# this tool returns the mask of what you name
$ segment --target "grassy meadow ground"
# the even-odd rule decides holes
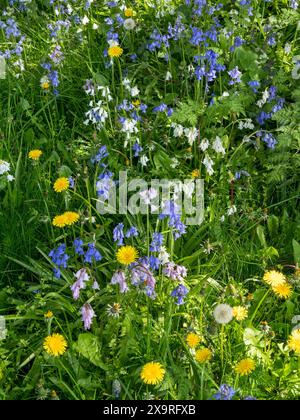
[[[238,1],[182,0],[89,0],[1,0],[0,13],[0,400],[115,400],[119,399],[200,400],[296,400],[300,398],[300,153],[300,6],[297,0],[242,0]],[[160,193],[150,185],[152,179],[187,180],[183,192],[197,205],[193,189],[197,180],[204,180],[204,218],[202,224],[187,226],[187,212],[180,214],[178,200],[182,190],[173,185],[171,199],[156,203]],[[136,193],[144,213],[99,212],[99,203],[106,203],[124,170],[129,180],[144,180],[140,187],[128,192],[128,198]]]

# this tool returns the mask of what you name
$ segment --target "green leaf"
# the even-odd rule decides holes
[[[62,165],[59,169],[58,174],[59,172],[59,176],[63,177],[67,177],[67,178],[71,176],[72,172],[72,171],[68,166],[64,165]]]
[[[267,246],[267,244],[264,231],[264,227],[260,225],[259,225],[256,230],[258,238],[259,238],[260,242],[262,247],[266,248]]]
[[[170,167],[171,161],[171,160],[168,154],[160,150],[160,151],[155,154],[153,158],[154,163],[156,168],[158,169]]]
[[[271,215],[267,220],[267,224],[270,235],[270,236],[274,236],[277,235],[278,231],[279,223],[278,217],[274,215]]]
[[[191,126],[197,126],[198,118],[199,117],[204,114],[206,107],[205,103],[201,100],[198,102],[189,99],[187,103],[180,103],[178,107],[174,112],[172,116],[172,120],[178,123],[183,124],[188,124]]]
[[[277,257],[278,259],[279,255],[278,250],[276,248],[272,247],[267,247],[266,249],[265,247],[264,253],[265,254],[263,254],[265,258],[269,258],[271,259],[273,257]]]
[[[98,84],[102,86],[108,86],[109,84],[108,80],[107,80],[106,76],[105,76],[101,73],[96,73],[94,77],[97,84]]]
[[[250,346],[248,345],[254,346],[258,346],[260,341],[262,337],[262,332],[254,328],[246,328],[243,335],[243,340],[246,346]]]
[[[90,333],[84,333],[79,335],[77,343],[74,343],[74,347],[80,354],[86,358],[93,364],[107,371],[107,366],[102,362],[101,357],[101,350],[100,346],[99,341],[96,336]]]
[[[243,70],[252,70],[257,67],[256,61],[258,57],[257,54],[250,50],[243,47],[240,47],[236,49],[236,58],[239,65]]]
[[[293,242],[294,258],[295,264],[298,266],[300,266],[300,244],[295,240],[293,240],[292,244]]]

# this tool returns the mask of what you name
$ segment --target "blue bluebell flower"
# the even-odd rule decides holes
[[[259,115],[256,118],[257,122],[261,125],[264,125],[266,121],[272,117],[272,114],[268,113],[264,112],[266,111],[261,111]]]
[[[150,269],[149,261],[151,260],[147,257],[139,258],[138,262],[133,264],[131,268],[131,282],[133,286],[141,287],[146,294],[154,300],[156,296],[155,291],[156,281]]]
[[[260,82],[256,80],[252,80],[254,81],[249,81],[248,84],[252,89],[253,92],[256,93],[259,91],[256,89],[260,87]]]
[[[97,153],[91,160],[92,163],[101,163],[102,160],[108,156],[109,156],[106,145],[100,147]]]
[[[96,248],[95,244],[94,243],[90,243],[89,245],[88,243],[88,249],[86,252],[84,256],[84,262],[92,264],[94,261],[96,262],[101,260],[102,258],[102,257],[100,253]]]
[[[138,57],[136,53],[132,54],[130,56],[131,61],[135,62],[136,61]]]
[[[177,305],[181,305],[185,303],[184,300],[185,296],[187,295],[189,291],[185,285],[181,284],[180,284],[171,292],[171,296],[177,298],[177,301],[175,302]]]
[[[113,26],[114,24],[114,19],[113,19],[109,17],[107,18],[105,18],[104,21],[108,26]]]
[[[134,152],[134,157],[139,157],[140,153],[143,151],[143,147],[137,142],[135,142],[133,146],[132,147],[132,148]]]
[[[242,176],[244,176],[249,177],[250,175],[247,171],[243,170],[236,172],[235,175],[235,179],[238,180],[242,178]]]
[[[73,244],[75,251],[76,254],[79,255],[84,255],[83,245],[83,241],[79,238],[75,239]]]
[[[161,262],[160,259],[156,257],[151,255],[149,258],[149,265],[151,269],[152,270],[154,271],[159,270],[160,266],[161,266]]]
[[[278,142],[274,136],[270,133],[265,132],[263,135],[262,140],[262,141],[266,143],[267,147],[271,149],[275,149],[275,147]]]
[[[236,393],[236,391],[230,386],[226,384],[222,384],[219,389],[219,390],[213,397],[214,399],[219,400],[232,400]]]
[[[275,35],[272,35],[268,37],[267,42],[269,46],[275,46],[276,44],[276,39]]]
[[[162,233],[156,232],[154,232],[152,237],[152,241],[149,248],[151,252],[159,252],[162,245],[163,245],[164,237]]]
[[[54,268],[53,270],[53,274],[55,278],[59,279],[61,276],[61,270],[58,268]]]
[[[57,268],[67,268],[67,261],[68,261],[70,257],[69,256],[66,252],[66,245],[61,243],[58,247],[50,251],[50,253],[48,254],[52,261],[52,262],[58,267],[54,268],[54,275],[56,278],[60,278],[61,273],[59,269]]]
[[[282,109],[283,109],[285,103],[285,99],[283,98],[279,98],[277,103],[272,107],[272,113],[274,114]]]
[[[242,74],[239,70],[237,66],[235,68],[229,71],[228,72],[228,73],[232,80],[230,80],[229,84],[232,85],[236,84],[241,82],[240,76],[241,78]]]
[[[139,233],[136,227],[132,226],[126,233],[125,235],[127,237],[125,238],[136,237],[140,234]]]
[[[75,182],[73,177],[70,177],[68,178],[69,182],[69,188],[74,189],[75,185]]]
[[[168,108],[166,104],[164,103],[163,103],[159,105],[154,108],[153,107],[153,111],[154,113],[161,112],[165,112],[167,109]]]
[[[124,228],[124,224],[122,223],[120,223],[114,228],[113,233],[113,239],[115,243],[116,241],[118,246],[122,246],[124,243],[124,234],[123,230]]]
[[[96,189],[98,197],[103,199],[106,200],[109,198],[109,194],[111,189],[114,184],[113,180],[112,179],[113,175],[114,174],[109,171],[104,171],[103,173],[99,175],[98,180],[96,184]]]
[[[268,102],[270,102],[274,100],[275,98],[276,100],[277,89],[276,87],[272,85],[268,90],[269,95],[268,100]]]
[[[238,36],[237,37],[236,36],[234,40],[234,44],[231,48],[230,46],[230,51],[232,52],[237,48],[243,45],[246,42],[243,39]]]

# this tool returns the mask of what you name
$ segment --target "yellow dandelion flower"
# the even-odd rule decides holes
[[[285,282],[276,286],[273,286],[272,289],[275,294],[281,298],[285,299],[289,298],[292,294],[292,287],[289,283]]]
[[[200,177],[200,173],[199,169],[194,169],[191,173],[191,177],[194,178],[198,178]]]
[[[273,270],[272,270],[265,273],[263,279],[266,283],[272,287],[273,287],[286,282],[286,279],[284,275],[280,272]]]
[[[248,358],[242,360],[236,365],[235,369],[236,373],[240,375],[241,376],[246,376],[252,373],[255,369],[255,361],[252,359]]]
[[[69,188],[70,183],[68,178],[64,177],[61,177],[56,180],[53,187],[55,191],[55,192],[59,193],[65,191]]]
[[[36,161],[39,160],[39,159],[43,152],[41,150],[37,149],[33,150],[32,150],[28,153],[28,157],[31,159]]]
[[[248,309],[242,306],[237,306],[233,307],[233,314],[234,318],[238,321],[242,321],[246,319],[248,316]]]
[[[198,334],[194,333],[189,333],[187,336],[186,340],[187,344],[190,348],[195,348],[202,340],[202,339]]]
[[[45,76],[41,78],[40,83],[42,89],[44,90],[48,90],[50,87],[50,81],[48,77],[46,76]]]
[[[69,211],[64,213],[64,217],[66,218],[66,225],[70,226],[77,222],[79,219],[79,214],[75,212],[74,212]]]
[[[293,351],[299,356],[300,356],[300,329],[295,329],[289,337],[288,341],[288,345],[289,349]]]
[[[134,13],[133,9],[129,8],[126,8],[124,12],[125,17],[129,18],[132,17],[133,17]]]
[[[210,361],[210,360],[212,357],[212,352],[210,349],[206,348],[202,348],[202,349],[197,350],[195,354],[195,360],[200,363],[204,363]]]
[[[135,247],[129,246],[122,246],[118,251],[116,255],[117,259],[118,262],[124,265],[129,265],[137,260],[138,256],[138,252]]]
[[[41,84],[42,89],[47,90],[49,89],[50,85],[51,84],[47,81],[43,82]]]
[[[53,356],[59,356],[64,354],[66,350],[67,346],[67,343],[64,337],[60,334],[55,333],[45,338],[43,345],[44,348],[47,353]]]
[[[114,45],[116,46],[112,46],[108,49],[108,53],[109,57],[114,58],[119,58],[123,53],[123,49],[118,45]]]
[[[145,384],[155,385],[159,383],[163,380],[165,374],[165,370],[161,364],[156,362],[151,362],[144,365],[141,371],[140,377]]]
[[[65,215],[66,214],[61,214],[63,215],[59,215],[55,216],[52,222],[53,226],[61,228],[65,227],[67,224],[67,219]]]
[[[49,319],[53,317],[54,316],[53,312],[49,310],[49,312],[48,310],[45,314],[44,312],[44,317],[45,319]]]
[[[136,107],[140,106],[141,102],[138,98],[137,100],[133,101],[132,100],[132,105]]]

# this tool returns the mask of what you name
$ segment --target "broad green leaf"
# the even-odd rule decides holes
[[[262,247],[266,248],[267,244],[264,231],[264,227],[260,225],[257,228],[257,235],[260,241]]]
[[[86,358],[93,364],[107,371],[107,366],[102,362],[101,355],[101,350],[100,346],[99,341],[96,336],[90,333],[84,333],[79,335],[77,343],[73,343],[75,348],[80,354]]]
[[[294,256],[294,260],[296,265],[300,266],[300,244],[295,240],[293,240],[293,244]]]

